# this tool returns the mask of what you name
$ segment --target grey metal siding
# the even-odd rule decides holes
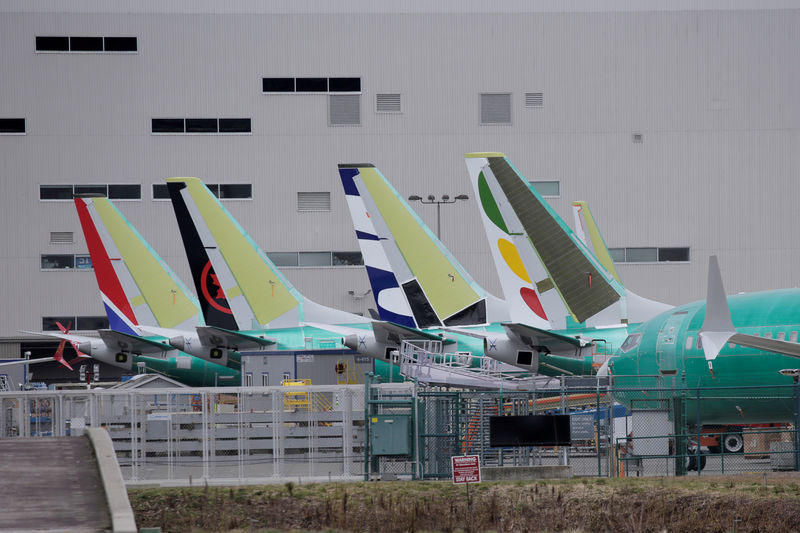
[[[198,176],[209,182],[253,182],[253,199],[224,204],[266,251],[357,250],[357,246],[336,171],[340,161],[374,162],[403,195],[470,193],[462,153],[493,150],[504,151],[529,180],[560,180],[562,197],[549,202],[566,218],[572,199],[588,200],[609,246],[691,246],[690,264],[618,266],[626,285],[642,295],[676,304],[704,297],[707,255],[719,253],[728,292],[796,286],[794,266],[800,262],[800,250],[794,242],[800,103],[795,94],[800,76],[800,10],[754,9],[614,12],[534,12],[520,2],[482,13],[473,3],[447,2],[436,12],[415,1],[404,14],[395,7],[349,2],[340,7],[311,2],[268,8],[245,2],[226,12],[188,12],[180,1],[127,7],[89,2],[73,13],[38,11],[19,0],[0,7],[0,42],[4,77],[0,85],[0,116],[26,117],[26,136],[0,136],[3,240],[0,249],[0,337],[40,327],[41,315],[96,315],[104,312],[91,272],[40,272],[40,253],[84,253],[86,249],[72,204],[38,201],[39,183],[142,183],[143,200],[116,204],[184,280],[190,279],[170,204],[150,200],[151,185],[171,176]],[[262,95],[262,76],[358,76],[362,79],[361,127],[329,127],[326,95]],[[442,208],[442,238],[478,282],[498,294],[499,288],[473,200]],[[350,311],[367,312],[371,296],[354,301],[346,290],[366,291],[368,281],[362,268],[296,269],[285,273],[309,298]],[[36,54],[35,35],[114,35],[138,37],[137,54]],[[150,133],[153,117],[251,117],[252,135],[162,136]],[[481,126],[477,94],[511,92],[513,124],[499,128]],[[297,213],[297,191],[331,191],[332,210],[324,213]],[[375,114],[375,93],[403,94],[403,114]],[[546,105],[536,110],[524,108],[524,92],[542,91]],[[75,244],[49,245],[51,231],[75,231]],[[435,209],[415,205],[422,219],[435,226]],[[644,134],[643,144],[632,143],[632,132]]]

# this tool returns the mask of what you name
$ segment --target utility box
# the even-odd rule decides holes
[[[411,419],[410,415],[374,415],[370,417],[370,446],[372,455],[411,455]]]

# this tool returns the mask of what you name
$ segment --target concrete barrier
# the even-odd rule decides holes
[[[482,467],[481,472],[482,480],[487,481],[505,481],[572,478],[573,474],[571,466],[565,466],[558,465],[554,466],[526,466],[504,467]]]
[[[87,428],[86,433],[93,447],[98,467],[103,484],[109,511],[112,522],[112,528],[115,533],[137,533],[133,512],[123,480],[112,442],[105,428]]]

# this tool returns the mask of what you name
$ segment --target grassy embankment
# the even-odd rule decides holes
[[[266,485],[262,486],[153,489],[134,489],[129,493],[139,527],[161,527],[163,532],[214,531],[282,531],[297,530],[316,531],[425,532],[488,531],[504,532],[563,531],[682,531],[762,531],[767,532],[800,531],[800,476],[770,474],[766,478],[759,474],[750,476],[618,479],[589,478],[557,481],[484,483],[470,486],[471,507],[468,511],[465,488],[445,482],[393,482]]]

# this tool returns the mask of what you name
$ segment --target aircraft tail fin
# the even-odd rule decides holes
[[[232,330],[245,330],[267,325],[286,315],[290,315],[290,322],[296,324],[301,301],[296,290],[200,179],[196,178],[168,178],[167,185],[206,322],[210,325]]]
[[[728,342],[750,348],[782,354],[796,358],[800,358],[800,344],[784,340],[757,336],[748,334],[738,333],[733,324],[726,293],[723,285],[717,257],[713,254],[709,259],[708,281],[706,305],[704,322],[699,334],[702,346],[709,368],[713,376],[713,362]]]
[[[230,330],[246,330],[266,327],[295,326],[306,320],[338,322],[365,322],[364,318],[316,304],[301,295],[199,178],[168,178],[167,184],[206,321],[209,325]]]
[[[586,201],[573,201],[572,208],[574,219],[575,232],[578,237],[594,255],[609,274],[621,284],[623,283],[614,265],[613,260]]]
[[[496,266],[506,298],[515,314],[514,321],[536,325],[529,319],[531,311],[541,320],[548,319],[553,328],[561,329],[580,322],[595,326],[646,320],[670,307],[653,301],[652,310],[644,298],[635,297],[637,317],[632,315],[627,299],[628,293],[617,279],[517,170],[502,153],[473,153],[466,155],[466,162]],[[608,254],[601,237],[593,246]],[[609,256],[606,261],[611,267],[611,272],[616,272]]]
[[[132,335],[138,335],[137,326],[142,325],[189,329],[202,323],[197,302],[187,288],[121,213],[107,198],[93,197],[76,197],[74,201],[111,328]]]
[[[629,320],[633,322],[641,322],[665,311],[673,306],[645,298],[625,287],[617,270],[609,250],[590,210],[587,201],[577,201],[572,204],[575,228],[575,233],[579,239],[597,259],[607,273],[611,276],[624,288],[625,294],[624,302]]]
[[[497,299],[487,293],[475,282],[379,171],[372,164],[339,164],[339,172],[353,222],[381,319],[411,328],[484,324],[488,322],[508,319]]]

